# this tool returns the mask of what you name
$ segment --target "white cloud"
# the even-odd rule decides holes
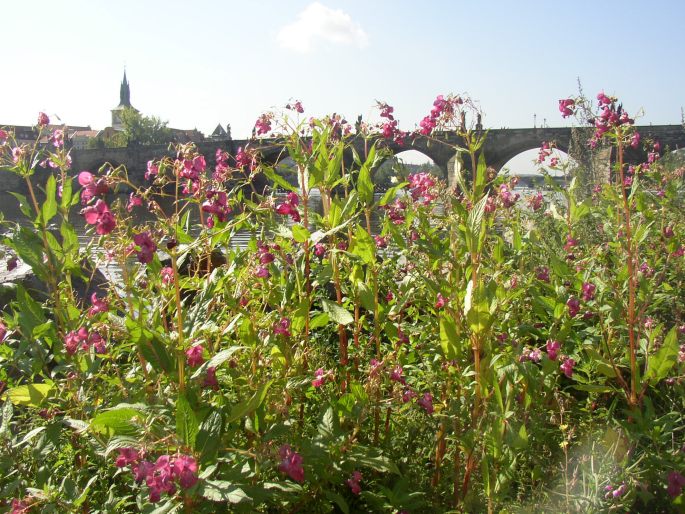
[[[341,45],[355,46],[363,49],[368,43],[368,37],[360,25],[341,9],[332,9],[314,1],[306,7],[298,16],[296,21],[283,27],[278,34],[278,41],[282,47],[304,53],[311,51],[317,43],[323,41]]]

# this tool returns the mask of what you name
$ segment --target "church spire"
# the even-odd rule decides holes
[[[124,74],[122,82],[120,88],[120,102],[119,107],[131,107],[130,98],[130,89],[126,74],[126,70],[124,70]]]

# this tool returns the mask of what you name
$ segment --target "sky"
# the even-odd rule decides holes
[[[306,116],[320,116],[337,111],[353,122],[360,113],[367,120],[377,120],[376,99],[393,105],[401,128],[410,130],[428,113],[437,94],[468,94],[481,104],[485,128],[532,127],[534,122],[563,127],[570,122],[559,117],[558,99],[577,94],[579,79],[585,94],[594,96],[600,89],[619,97],[630,114],[642,112],[639,124],[678,124],[685,101],[684,32],[685,4],[682,0],[616,1],[579,0],[575,2],[530,1],[394,0],[242,0],[120,0],[0,1],[0,38],[4,73],[0,81],[0,124],[33,124],[40,110],[70,125],[88,125],[98,129],[110,125],[110,110],[119,103],[119,86],[125,67],[131,87],[131,103],[144,114],[157,116],[176,128],[196,128],[209,135],[217,124],[231,124],[233,138],[248,137],[259,114],[298,99],[304,104]]]

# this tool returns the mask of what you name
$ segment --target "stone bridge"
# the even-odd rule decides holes
[[[498,171],[512,158],[524,151],[539,148],[543,141],[555,141],[558,149],[570,153],[573,128],[549,128],[494,129],[489,131],[483,149],[487,163]],[[147,161],[173,155],[167,146],[130,146],[123,148],[72,150],[73,168],[76,172],[83,170],[96,171],[106,162],[115,166],[125,165],[133,182],[142,183]],[[411,143],[404,145],[389,142],[388,145],[394,154],[407,150],[416,150],[429,157],[445,172],[451,183],[454,170],[455,145],[462,142],[456,132],[443,132],[432,138],[419,136]],[[208,163],[212,163],[214,154],[217,148],[222,148],[234,156],[239,147],[249,146],[260,150],[263,160],[274,163],[288,156],[278,139],[260,139],[203,142],[198,144],[198,150],[208,158]],[[636,126],[643,140],[652,139],[660,142],[662,149],[668,148],[672,150],[685,148],[685,131],[681,125]],[[630,150],[626,154],[626,161],[635,164],[646,160],[646,153],[642,150]],[[356,150],[363,155],[365,142],[361,137],[352,141]]]

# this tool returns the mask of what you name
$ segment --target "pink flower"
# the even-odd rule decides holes
[[[88,203],[95,197],[104,195],[110,190],[104,178],[101,178],[96,180],[93,174],[87,171],[81,171],[78,176],[78,182],[83,188],[81,195],[81,203],[84,205]]]
[[[566,303],[570,317],[575,317],[578,313],[580,309],[580,303],[578,299],[574,297],[570,297],[567,301]]]
[[[209,190],[206,195],[207,199],[202,205],[202,211],[212,215],[208,217],[206,223],[209,228],[213,228],[215,219],[220,222],[226,222],[231,209],[228,203],[228,198],[226,192],[222,191]]]
[[[541,281],[549,283],[548,282],[550,281],[549,268],[545,267],[538,267],[536,271],[536,278]]]
[[[150,501],[154,503],[159,501],[161,497],[161,493],[165,492],[169,494],[174,494],[176,490],[173,480],[174,476],[171,465],[169,455],[162,455],[157,460],[153,467],[147,475],[146,482],[150,492]]]
[[[116,226],[116,221],[113,214],[110,211],[106,203],[102,199],[98,199],[94,205],[86,207],[81,211],[84,215],[86,223],[92,225],[96,225],[96,233],[100,235],[106,235],[113,231]]]
[[[97,293],[93,293],[91,296],[91,303],[92,305],[87,314],[91,317],[99,313],[103,312],[107,312],[109,308],[109,304],[106,297],[102,301],[97,297]]]
[[[314,247],[314,253],[317,257],[321,258],[325,256],[326,250],[326,246],[321,243],[316,243]]]
[[[631,147],[635,149],[639,147],[640,141],[640,135],[637,131],[635,132],[634,132],[631,138],[630,145]]]
[[[19,162],[24,155],[24,148],[22,147],[13,147],[11,151],[13,161],[15,164]]]
[[[563,99],[559,100],[559,109],[561,113],[564,118],[568,117],[574,114],[575,110],[575,100],[568,98],[570,99]]]
[[[543,204],[543,197],[542,193],[538,191],[533,195],[528,198],[527,203],[530,208],[534,211],[540,210]]]
[[[135,235],[133,237],[134,244],[140,249],[136,252],[139,263],[146,264],[151,263],[157,249],[156,243],[151,239],[151,235],[149,231],[146,231]]]
[[[0,322],[0,343],[4,342],[4,340],[7,334],[7,327],[1,319]]]
[[[154,470],[154,464],[146,460],[143,460],[132,466],[132,471],[134,476],[134,480],[136,483],[140,483],[144,481]]]
[[[166,286],[172,284],[174,280],[174,273],[173,268],[169,267],[163,267],[160,272],[162,284]]]
[[[409,183],[409,187],[413,200],[425,205],[426,205],[438,197],[432,190],[436,184],[434,177],[430,173],[424,172],[410,174],[407,178]]]
[[[437,298],[435,304],[435,308],[438,309],[442,309],[446,304],[446,300],[441,293],[438,293]]]
[[[542,359],[542,354],[539,348],[532,349],[528,347],[523,349],[522,353],[519,358],[519,362],[524,362],[529,361],[537,363]]]
[[[202,345],[198,344],[187,349],[186,352],[187,362],[190,367],[196,367],[202,364],[204,361],[203,353],[204,349]]]
[[[574,359],[570,358],[567,357],[560,366],[561,371],[569,378],[572,378],[573,373],[573,369],[576,363]]]
[[[405,378],[403,376],[403,370],[402,366],[398,365],[397,365],[391,370],[390,375],[390,379],[393,381],[398,382],[404,385],[406,382]]]
[[[38,126],[43,127],[49,124],[50,121],[48,116],[43,112],[39,112],[38,118],[37,122]]]
[[[278,214],[285,215],[289,215],[294,222],[298,223],[301,219],[298,209],[299,202],[299,198],[297,194],[293,192],[289,192],[286,196],[286,201],[283,203],[277,205],[275,210]]]
[[[72,331],[66,334],[64,342],[65,349],[68,355],[74,355],[79,348],[88,348],[89,346],[88,339],[89,335],[88,330],[84,327],[82,327],[76,331]]]
[[[9,514],[28,514],[30,507],[30,505],[23,501],[13,497],[11,504],[11,509]]]
[[[582,285],[582,297],[585,302],[592,301],[590,300],[594,299],[596,287],[593,283],[585,282]]]
[[[663,236],[668,239],[672,238],[674,235],[673,227],[670,225],[668,225],[663,228]]]
[[[141,456],[137,450],[129,447],[119,448],[118,451],[119,453],[114,464],[118,467],[124,467],[130,464],[135,464],[139,462]]]
[[[430,392],[426,392],[417,402],[426,412],[427,414],[432,415],[434,411],[433,402],[433,398]]]
[[[325,372],[323,368],[320,368],[315,371],[315,378],[311,383],[313,387],[318,388],[323,386],[326,381],[326,377],[328,374],[328,372]]]
[[[211,366],[206,369],[206,374],[202,383],[202,387],[209,388],[216,390],[220,387],[216,376],[216,368]]]
[[[260,266],[256,269],[255,274],[255,276],[259,278],[267,278],[271,275],[270,274],[269,270],[265,267],[264,266]]]
[[[134,207],[143,205],[142,198],[138,196],[133,193],[130,193],[129,201],[127,205],[127,210],[129,213],[133,211]]]
[[[361,472],[355,470],[352,475],[347,481],[347,483],[350,488],[351,492],[355,495],[359,495],[361,491],[360,481],[362,480],[362,476]]]
[[[291,322],[287,317],[282,317],[280,321],[276,322],[273,327],[274,334],[278,334],[282,335],[286,337],[290,337],[291,335],[289,329]]]
[[[285,473],[293,480],[300,483],[304,481],[304,472],[302,464],[303,461],[301,455],[291,449],[290,445],[285,444],[280,447],[279,452],[281,462],[278,468],[281,472]]]
[[[54,131],[50,137],[50,141],[56,148],[60,148],[63,147],[64,143],[64,133],[63,131],[59,129]]]
[[[198,479],[197,473],[198,469],[198,465],[196,461],[193,457],[185,455],[180,455],[173,460],[171,465],[173,474],[178,478],[180,486],[184,489],[188,489],[197,483]]]
[[[600,106],[607,106],[611,104],[612,103],[612,99],[606,95],[605,95],[604,91],[600,91],[597,95],[597,99]]]
[[[98,332],[93,332],[89,335],[87,343],[82,344],[83,349],[86,350],[91,346],[92,346],[97,354],[106,354],[106,345],[105,341],[102,337]]]
[[[556,360],[558,356],[558,352],[561,347],[561,342],[554,340],[548,340],[546,344],[546,349],[548,356],[549,360]]]
[[[7,140],[9,136],[7,132],[5,130],[1,129],[0,130],[0,145],[3,145]]]
[[[255,124],[256,135],[261,135],[266,134],[271,131],[271,117],[267,114],[262,114],[257,120]]]
[[[680,473],[675,471],[671,471],[668,475],[667,480],[668,481],[667,492],[671,497],[678,497],[682,492],[684,486],[685,488],[685,477]]]
[[[417,396],[416,392],[412,390],[412,389],[408,387],[403,391],[402,398],[403,403],[407,403]]]
[[[147,163],[147,167],[144,176],[145,179],[148,180],[152,179],[152,178],[157,176],[159,172],[159,165],[153,160],[149,160]]]

